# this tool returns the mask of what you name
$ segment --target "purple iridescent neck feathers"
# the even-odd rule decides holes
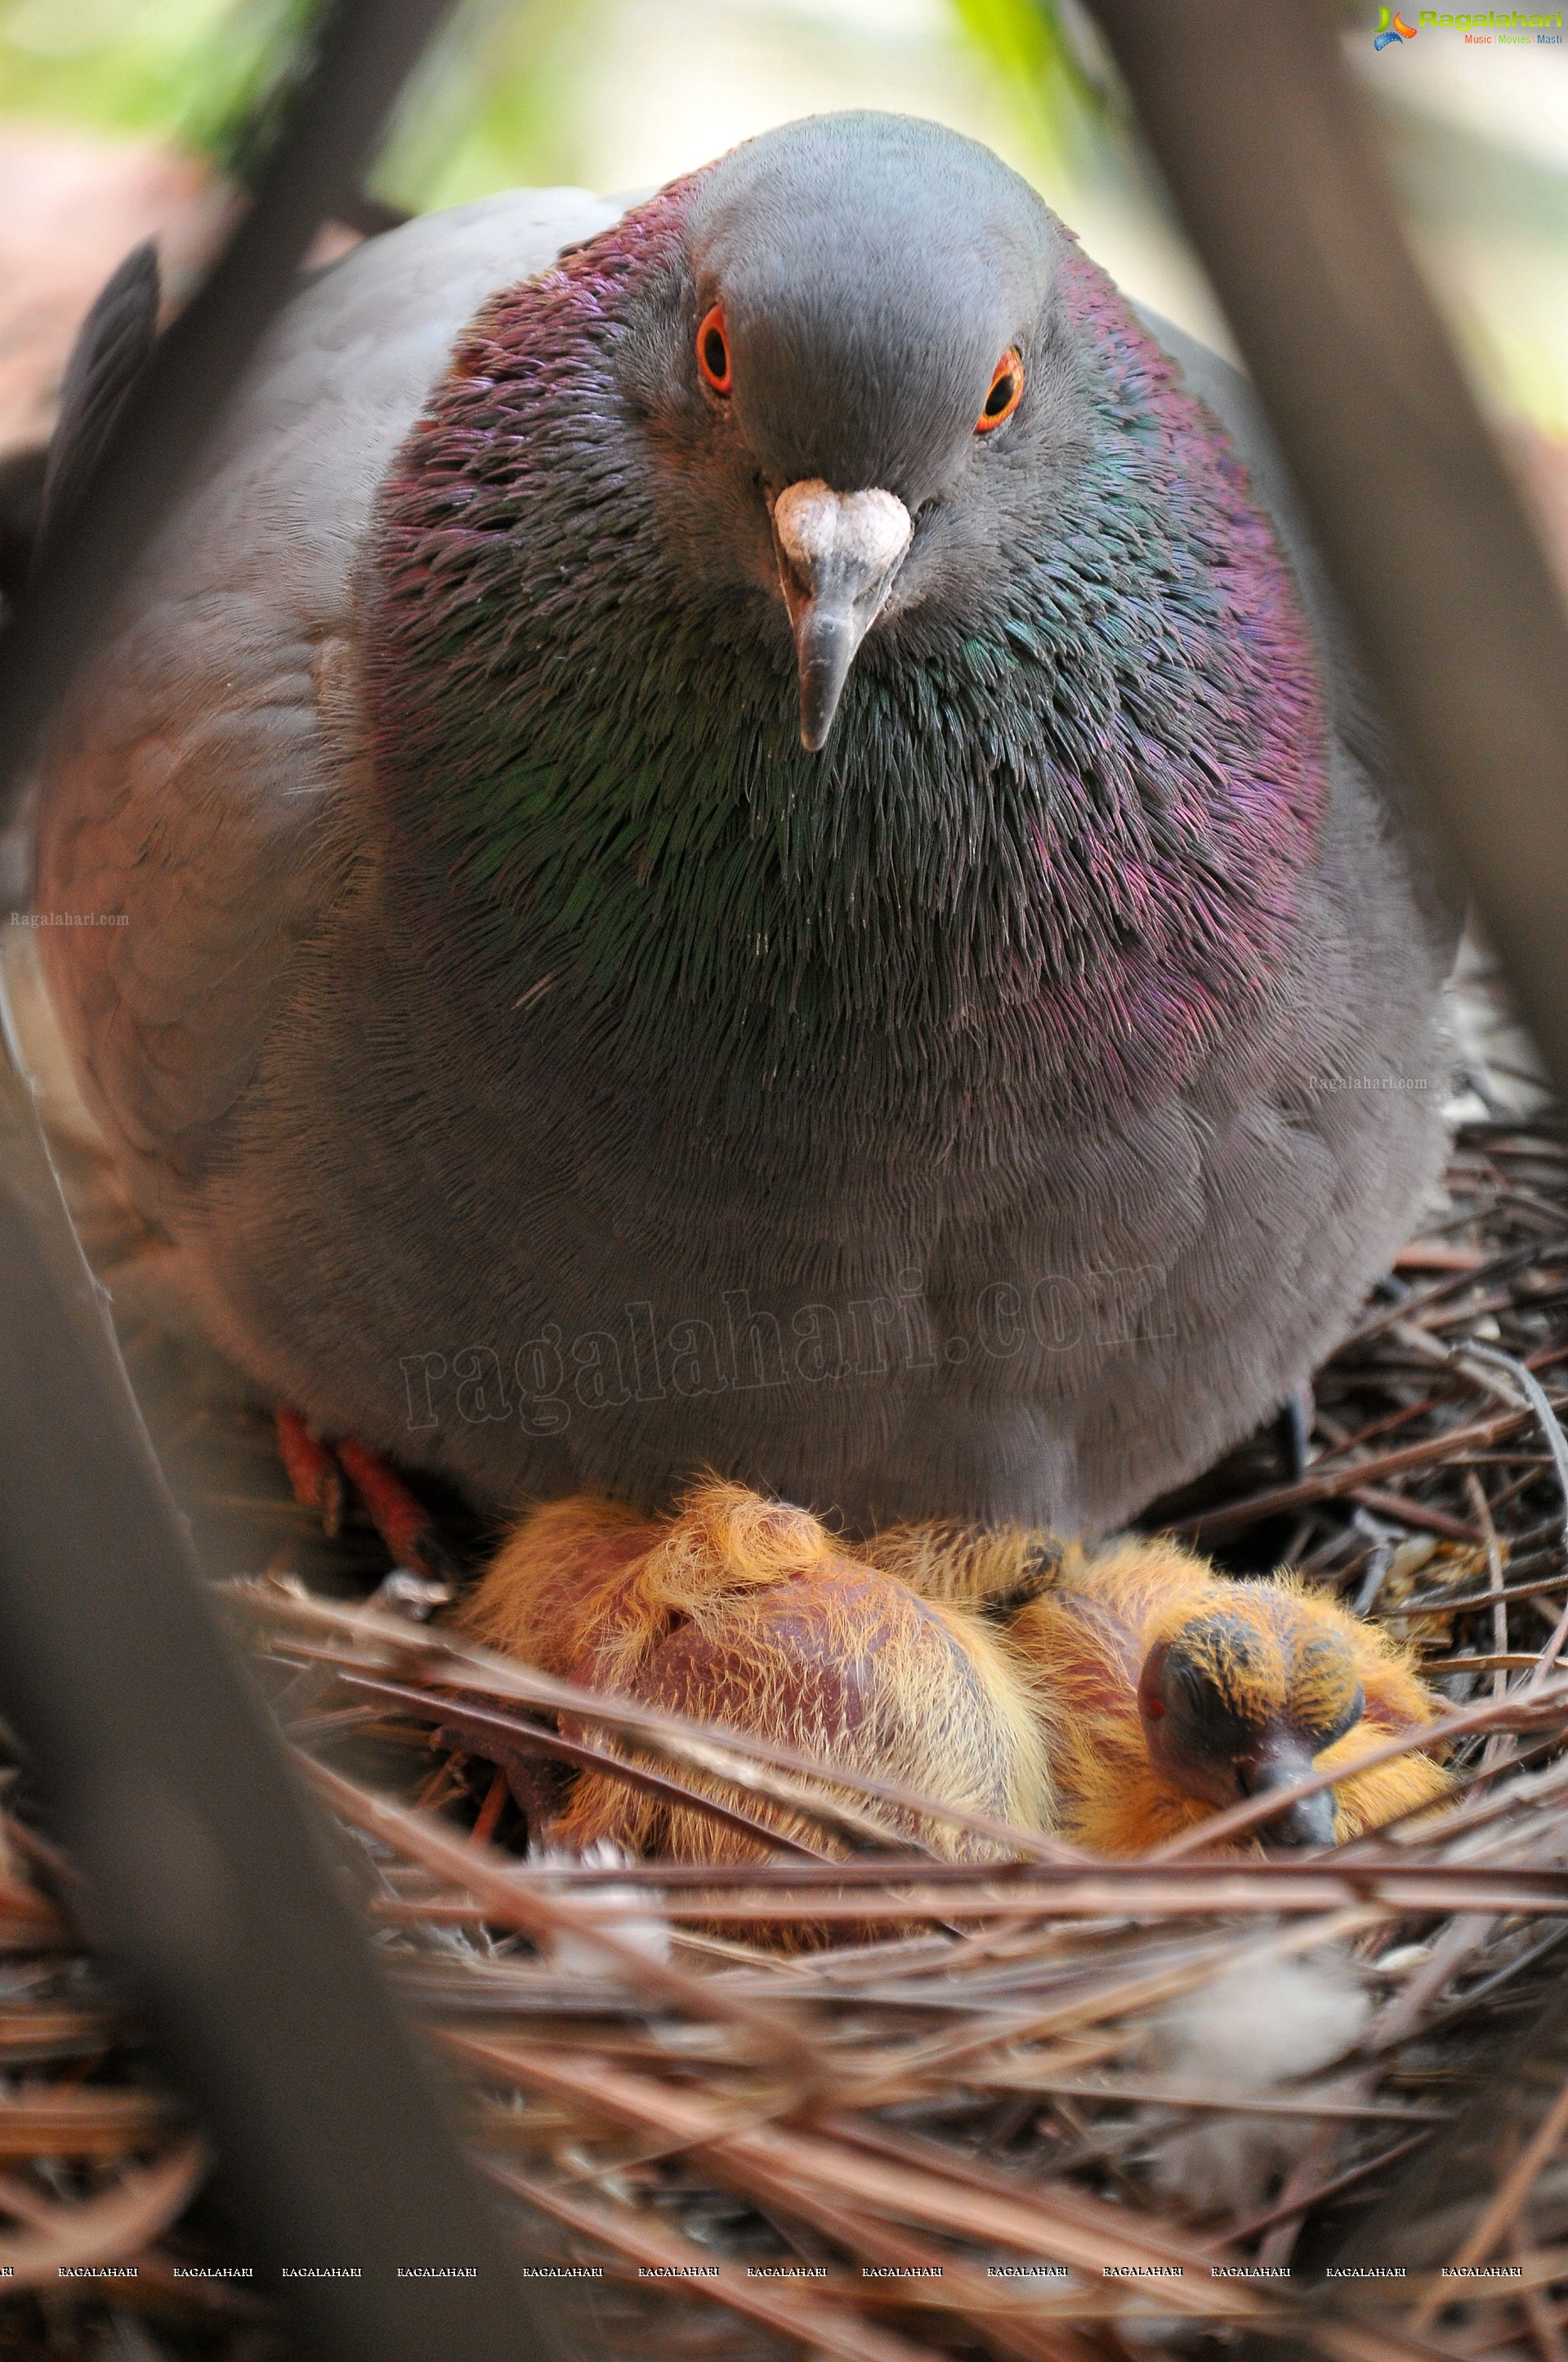
[[[825,756],[805,756],[795,734],[790,636],[777,600],[720,562],[729,484],[707,467],[701,422],[649,396],[646,317],[682,300],[686,218],[702,175],[661,194],[537,281],[493,301],[463,340],[382,494],[368,668],[376,757],[421,928],[468,943],[476,1008],[497,1011],[547,976],[592,1015],[597,1039],[637,1068],[696,1060],[765,1084],[858,1074],[929,1089],[955,1066],[970,1079],[988,1043],[1070,1099],[1171,1089],[1248,1006],[1264,1003],[1323,818],[1327,752],[1313,649],[1281,552],[1224,437],[1107,280],[1055,223],[1055,293],[1032,366],[1054,379],[1052,434],[1012,469],[989,562],[893,616],[865,646]]]

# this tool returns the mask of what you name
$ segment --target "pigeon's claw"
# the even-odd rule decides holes
[[[340,1463],[397,1564],[433,1583],[447,1583],[457,1574],[456,1562],[428,1508],[414,1495],[390,1462],[347,1437],[334,1446]]]
[[[274,1410],[274,1427],[280,1455],[298,1505],[319,1513],[326,1538],[335,1540],[340,1529],[347,1496],[342,1469],[331,1451],[296,1410],[281,1405]]]
[[[851,664],[867,630],[882,609],[912,536],[912,522],[902,502],[887,491],[874,488],[844,494],[815,479],[796,482],[776,495],[771,507],[774,543],[781,586],[795,637],[799,668],[801,741],[809,751],[819,752],[827,739]]]
[[[388,1462],[348,1437],[327,1443],[293,1408],[280,1406],[273,1414],[280,1453],[297,1501],[322,1515],[324,1530],[330,1539],[339,1531],[350,1485],[398,1566],[427,1581],[446,1584],[453,1579],[457,1565],[428,1509],[418,1500]]]

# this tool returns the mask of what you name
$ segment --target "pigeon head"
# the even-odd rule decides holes
[[[790,127],[743,146],[697,182],[684,222],[684,270],[646,289],[629,308],[640,339],[627,376],[674,469],[685,462],[690,504],[680,502],[706,568],[782,599],[798,651],[802,742],[812,751],[825,744],[850,665],[867,630],[927,599],[964,598],[1017,504],[1017,480],[1043,437],[1059,445],[1067,421],[1050,345],[1055,236],[1052,218],[1030,188],[986,149],[930,125],[889,116],[849,116]]]
[[[1237,1586],[1226,1604],[1179,1619],[1152,1640],[1140,1674],[1137,1704],[1152,1762],[1179,1791],[1220,1807],[1299,1782],[1313,1772],[1324,1751],[1344,1738],[1363,1717],[1364,1699],[1354,1652],[1343,1631],[1314,1616],[1308,1602],[1278,1584]],[[1294,1848],[1334,1842],[1334,1793],[1327,1788],[1286,1806],[1258,1833],[1268,1848]]]
[[[657,193],[537,277],[497,293],[469,325],[383,483],[365,579],[364,693],[390,860],[412,930],[440,932],[477,1024],[516,1020],[517,1058],[551,1030],[693,1107],[716,1087],[760,1123],[781,1084],[856,1094],[876,1138],[900,1123],[949,1130],[966,1155],[998,1156],[966,1109],[1032,1097],[1089,1115],[1173,1090],[1272,996],[1326,810],[1327,747],[1313,646],[1282,553],[1223,433],[1116,290],[1022,182],[982,149],[935,126],[870,114],[816,118],[770,133]]]

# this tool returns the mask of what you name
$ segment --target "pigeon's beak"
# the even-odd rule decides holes
[[[828,737],[847,673],[863,637],[879,612],[907,550],[913,528],[908,511],[896,496],[878,488],[841,494],[818,479],[796,482],[778,493],[771,505],[774,549],[798,652],[801,740],[808,751],[820,751]]]
[[[1256,1831],[1264,1848],[1273,1850],[1331,1846],[1335,1842],[1336,1809],[1331,1788],[1295,1801]],[[1309,1746],[1293,1734],[1275,1729],[1264,1738],[1244,1766],[1244,1792],[1254,1796],[1287,1787],[1309,1775],[1317,1768]]]

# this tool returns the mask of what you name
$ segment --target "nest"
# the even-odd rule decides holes
[[[1449,1711],[1406,1743],[1444,1745],[1455,1784],[1441,1807],[1335,1852],[1297,1859],[1246,1850],[1247,1807],[1141,1860],[1096,1861],[1028,1832],[982,1827],[988,1859],[942,1861],[911,1845],[907,1813],[949,1808],[762,1745],[572,1689],[453,1639],[356,1526],[329,1544],[285,1498],[255,1410],[197,1390],[161,1441],[214,1549],[253,1552],[222,1594],[310,1783],[344,1833],[385,1967],[459,2084],[471,2148],[512,2213],[520,2257],[549,2274],[584,2356],[913,2362],[931,2356],[1112,2362],[1149,2338],[1187,2351],[1245,2340],[1357,2362],[1429,2352],[1560,2356],[1568,2288],[1568,2008],[1557,2000],[1568,1909],[1568,1143],[1546,1117],[1474,1109],[1457,1133],[1443,1200],[1317,1381],[1312,1457],[1299,1474],[1272,1429],[1150,1517],[1247,1575],[1287,1560],[1414,1645]],[[259,2294],[183,2273],[240,2252],[208,2196],[199,2136],[155,2084],[78,1931],[70,1877],[22,1783],[12,1794],[0,1893],[0,2261],[14,2267],[0,2354],[253,2356],[282,2352]],[[547,1835],[564,1786],[586,1760],[732,1826],[783,1806],[808,1836],[723,1869],[556,1855]],[[60,2264],[116,2256],[138,2273],[112,2294],[60,2281]],[[130,1327],[132,1369],[180,1350]]]

